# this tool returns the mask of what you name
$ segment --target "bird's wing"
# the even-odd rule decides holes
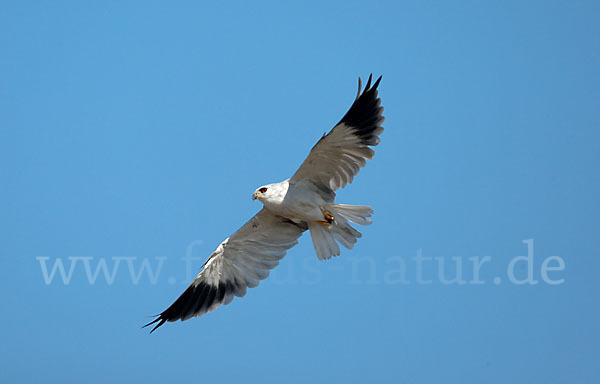
[[[303,163],[293,176],[290,182],[298,182],[302,180],[310,180],[334,191],[345,186],[351,182],[360,169],[366,165],[366,160],[373,158],[374,152],[370,147],[379,144],[379,136],[383,131],[382,123],[385,119],[382,115],[383,109],[380,105],[377,88],[381,80],[381,76],[371,87],[372,74],[363,92],[361,94],[361,82],[359,77],[359,89],[356,99],[348,111],[336,126],[319,140],[313,148]]]
[[[280,216],[274,215],[264,208],[251,219],[229,238],[222,242],[205,263],[202,270],[178,299],[155,319],[144,327],[157,323],[151,333],[167,321],[186,320],[192,317],[197,317],[214,310],[222,304],[229,304],[235,296],[241,297],[245,295],[247,287],[253,288],[269,275],[269,271],[278,265],[279,260],[283,258],[288,250],[297,244],[297,240],[307,228],[306,222],[296,223]]]

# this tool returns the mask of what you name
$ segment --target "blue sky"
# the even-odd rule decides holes
[[[343,2],[311,3],[253,2],[203,5],[199,2],[62,2],[4,2],[0,16],[0,243],[3,342],[0,352],[1,382],[237,382],[467,382],[592,383],[598,378],[598,325],[599,218],[600,31],[598,2]],[[169,324],[150,336],[139,327],[174,301],[201,267],[198,259],[187,272],[185,256],[203,259],[261,207],[249,197],[256,187],[290,177],[317,139],[338,121],[355,97],[357,76],[383,75],[380,92],[386,115],[385,131],[375,157],[349,187],[339,192],[338,202],[372,205],[375,220],[354,249],[328,262],[318,262],[307,233],[259,289],[199,319]],[[528,255],[528,244],[533,246],[531,273],[537,284],[514,284],[507,268],[515,257]],[[74,270],[65,283],[57,272],[47,281],[42,267],[52,268],[59,261]],[[449,280],[459,259],[463,283],[446,284],[439,276],[440,261]],[[112,282],[100,272],[93,284],[88,277],[103,260],[114,274]],[[524,280],[530,269],[525,260],[514,263],[515,279]],[[472,264],[486,258],[476,285]],[[138,274],[144,262],[155,274]]]

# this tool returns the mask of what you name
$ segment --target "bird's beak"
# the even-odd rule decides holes
[[[254,194],[253,192],[252,199],[252,200],[256,200],[258,198],[263,196],[263,194],[258,194],[255,192]]]

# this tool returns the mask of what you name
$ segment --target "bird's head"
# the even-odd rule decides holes
[[[258,199],[260,201],[264,203],[280,203],[286,195],[289,185],[288,180],[282,182],[265,185],[260,187],[253,192],[252,199],[254,200]]]
[[[263,186],[257,189],[256,189],[252,196],[253,201],[254,200],[263,198],[267,197],[267,194],[269,194],[269,186]]]

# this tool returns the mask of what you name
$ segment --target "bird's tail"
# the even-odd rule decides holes
[[[362,237],[361,233],[352,227],[350,223],[362,225],[369,225],[373,222],[367,218],[372,215],[373,211],[370,206],[362,206],[339,204],[332,204],[325,207],[325,211],[328,211],[333,216],[333,220],[329,224],[322,222],[315,222],[309,223],[309,227],[312,240],[318,259],[322,260],[341,255],[338,243],[348,249],[352,249],[358,238]]]

